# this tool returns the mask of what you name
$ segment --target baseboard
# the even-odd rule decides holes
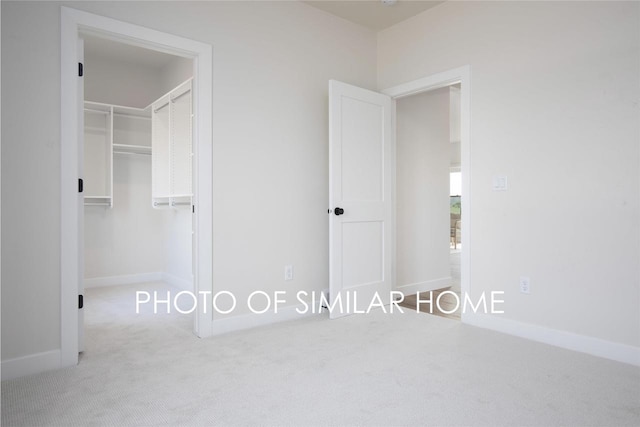
[[[84,288],[91,288],[108,286],[112,286],[157,281],[163,281],[163,272],[152,272],[150,273],[144,273],[124,275],[100,277],[94,278],[84,279]]]
[[[633,365],[640,366],[640,348],[632,346],[568,332],[520,322],[495,315],[468,312],[462,314],[462,322],[471,325],[500,332],[566,349]]]
[[[295,320],[319,314],[314,312],[307,306],[300,304],[301,305],[278,308],[278,314],[271,311],[260,314],[251,313],[237,316],[214,319],[212,323],[213,335],[218,335],[230,332],[248,329],[292,320]],[[304,313],[299,313],[298,310]]]
[[[444,288],[451,285],[452,278],[450,277],[445,277],[417,283],[397,286],[395,290],[401,292],[405,295],[412,295],[421,292],[426,292]]]
[[[132,284],[157,281],[163,281],[170,285],[183,290],[193,290],[193,282],[165,272],[151,272],[149,273],[142,273],[126,275],[100,277],[84,279],[84,288],[91,288]]]
[[[50,351],[30,355],[2,361],[1,366],[1,378],[3,381],[34,374],[61,368],[61,354],[59,349]]]
[[[166,283],[174,287],[184,290],[189,291],[193,291],[193,282],[171,274],[164,272],[162,275],[162,279]]]

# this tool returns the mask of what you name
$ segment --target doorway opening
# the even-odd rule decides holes
[[[395,99],[396,199],[396,289],[405,295],[403,306],[419,311],[464,321],[464,315],[461,311],[463,296],[469,289],[469,210],[467,205],[469,192],[469,68],[463,67],[419,80],[384,91]]]
[[[180,316],[180,311],[188,311],[188,307],[174,307],[171,303],[155,307],[151,303],[136,304],[157,295],[161,300],[171,299],[181,291],[193,292],[193,246],[192,201],[193,197],[192,107],[193,60],[103,38],[97,35],[80,32],[80,44],[83,48],[83,116],[84,128],[80,169],[84,188],[84,234],[81,266],[83,270],[85,322],[87,326],[107,321],[112,325],[130,321],[130,315],[107,319],[101,314],[115,304],[129,311],[154,320],[160,316],[179,315],[173,322],[179,327],[192,330],[192,314]],[[84,350],[83,325],[79,323],[80,333],[79,350]],[[187,299],[178,299],[176,303],[186,303]]]
[[[84,103],[83,88],[79,80],[83,74],[82,57],[83,53],[81,36],[93,36],[184,58],[190,61],[193,75],[191,92],[193,97],[192,133],[193,137],[192,186],[191,214],[193,229],[192,251],[193,291],[197,294],[212,294],[212,278],[212,116],[212,49],[210,45],[161,32],[61,6],[61,235],[65,237],[61,241],[61,367],[77,365],[81,341],[83,296],[81,292],[84,279],[84,265],[82,245],[85,237],[83,223],[85,194],[83,193],[82,170],[84,159],[82,140],[84,133]],[[202,337],[211,335],[212,325],[211,311],[197,310],[193,320],[193,330],[196,335]],[[185,203],[175,196],[167,202]],[[105,198],[91,200],[95,203],[108,201]],[[111,114],[115,107],[108,106]],[[117,199],[112,198],[111,203],[117,203]]]

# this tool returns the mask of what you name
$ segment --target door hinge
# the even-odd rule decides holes
[[[82,309],[84,304],[83,301],[83,295],[79,295],[78,308],[81,309]]]
[[[78,192],[81,193],[83,192],[83,179],[80,178],[78,181]]]
[[[80,63],[79,61],[78,66],[78,73],[79,77],[83,77],[83,63]]]
[[[192,213],[195,213],[195,205],[192,205]]]

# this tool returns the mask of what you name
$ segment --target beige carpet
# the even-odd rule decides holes
[[[189,331],[189,319],[179,316],[132,315],[134,286],[87,291],[87,349],[78,367],[2,382],[2,425],[118,426],[125,425],[369,425],[572,425],[640,425],[640,372],[638,368],[471,327],[455,321],[417,313],[356,315],[332,321],[322,316],[206,339],[196,339]],[[149,284],[146,289],[162,289],[162,284]]]

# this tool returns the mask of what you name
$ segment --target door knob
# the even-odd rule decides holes
[[[334,211],[335,215],[340,215],[344,214],[344,209],[339,207],[336,207]]]

